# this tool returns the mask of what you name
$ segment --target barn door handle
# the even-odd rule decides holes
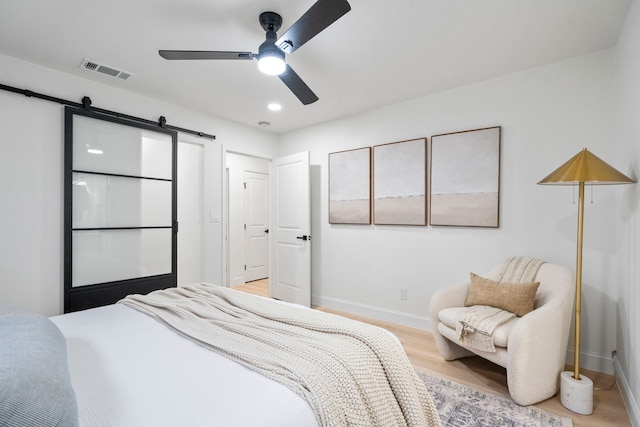
[[[298,239],[306,241],[311,239],[311,236],[305,235],[301,236],[297,236],[296,239]]]

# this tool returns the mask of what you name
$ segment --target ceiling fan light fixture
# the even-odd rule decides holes
[[[270,75],[278,75],[282,74],[285,70],[286,66],[284,59],[284,54],[280,51],[281,55],[279,55],[275,52],[265,52],[260,54],[258,60],[258,66],[259,70],[265,74]]]

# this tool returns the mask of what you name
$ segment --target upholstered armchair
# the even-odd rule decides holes
[[[513,400],[520,405],[530,405],[546,399],[554,395],[559,388],[560,374],[564,368],[570,328],[572,318],[575,289],[574,274],[565,267],[549,263],[543,263],[537,271],[534,281],[540,283],[535,294],[533,310],[521,317],[512,318],[495,329],[493,337],[496,352],[478,350],[459,340],[456,327],[466,309],[465,304],[470,288],[470,282],[438,291],[433,296],[430,302],[430,315],[434,337],[438,348],[444,359],[451,360],[474,355],[478,355],[505,368],[507,372],[508,389]],[[482,277],[496,280],[501,268],[497,267]]]

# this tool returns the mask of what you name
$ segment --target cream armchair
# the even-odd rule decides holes
[[[472,349],[459,342],[456,330],[456,325],[462,314],[470,284],[468,283],[441,290],[435,293],[431,299],[429,311],[435,340],[438,348],[445,360],[452,360],[476,354],[506,368],[508,387],[512,399],[520,405],[530,405],[546,399],[554,395],[559,388],[560,374],[564,369],[570,327],[572,318],[575,289],[574,273],[564,267],[544,262],[535,276],[535,281],[540,283],[535,297],[534,310],[521,317],[515,317],[498,327],[494,334],[495,353]],[[482,276],[494,280],[500,269],[499,267]]]

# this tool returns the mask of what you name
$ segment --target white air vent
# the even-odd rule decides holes
[[[113,67],[109,66],[84,58],[80,66],[82,68],[90,71],[104,74],[124,80],[126,80],[135,75],[129,72],[117,69]]]

